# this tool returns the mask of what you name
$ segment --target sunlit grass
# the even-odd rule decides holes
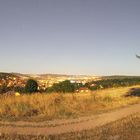
[[[31,120],[45,120],[63,118],[70,118],[99,113],[114,109],[125,106],[129,104],[132,104],[140,102],[140,98],[138,97],[125,97],[125,95],[129,92],[130,88],[131,87],[125,87],[127,88],[123,88],[109,89],[96,91],[88,93],[84,93],[64,94],[55,93],[49,94],[40,94],[38,93],[30,95],[22,95],[17,97],[15,96],[5,96],[1,95],[0,98],[0,118],[3,119],[16,119],[20,120],[24,119]]]

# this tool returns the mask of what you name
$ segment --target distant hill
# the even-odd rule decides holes
[[[41,78],[48,79],[46,78],[50,78],[63,77],[73,77],[73,75],[67,75],[63,74],[65,75],[61,74],[39,74],[38,76]],[[74,75],[74,77],[75,77],[75,76]]]
[[[140,76],[132,76],[120,75],[114,75],[110,76],[103,76],[100,78],[105,79],[119,79],[132,78],[140,78]]]
[[[56,74],[28,74],[14,73],[8,73],[0,72],[0,78],[6,78],[6,76],[15,77],[23,78],[27,79],[31,78],[38,79],[45,79],[49,78],[64,77],[68,77],[72,76],[74,77],[77,75],[74,76],[75,75],[70,75]]]
[[[18,75],[11,73],[0,72],[0,79],[4,78],[4,79],[8,77],[18,77]]]
[[[78,77],[82,78],[86,77],[86,76],[87,75],[73,75],[59,74],[26,74],[16,73],[12,73],[0,72],[0,78],[6,78],[6,76],[15,77],[27,79],[32,78],[39,80],[37,79],[47,79],[51,78],[64,77],[75,77],[73,78]],[[140,76],[133,76],[119,75],[114,75],[110,76],[103,76],[99,78],[104,79],[118,79],[133,78],[140,78]],[[91,76],[87,76],[88,77],[89,77]]]

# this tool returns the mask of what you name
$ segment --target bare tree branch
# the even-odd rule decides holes
[[[138,55],[135,56],[140,59],[140,56]]]

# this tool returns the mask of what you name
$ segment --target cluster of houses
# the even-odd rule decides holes
[[[60,76],[62,77],[57,76],[59,77],[52,77],[45,79],[41,78],[43,79],[39,79],[38,78],[39,88],[44,90],[49,87],[53,86],[53,84],[62,82],[63,81],[68,80],[72,83],[83,84],[83,85],[88,82],[90,82],[94,80],[95,82],[95,80],[99,80],[99,77],[85,76],[68,76],[70,77],[66,76]],[[80,88],[79,91],[76,92],[89,92],[89,89],[85,88]]]
[[[18,77],[8,76],[8,75],[3,78],[0,78],[0,86],[5,85],[8,87],[14,87],[19,86],[24,87],[25,85],[25,80],[22,79]]]

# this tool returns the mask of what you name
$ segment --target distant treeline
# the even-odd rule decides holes
[[[81,84],[73,83],[69,83],[71,82],[67,80],[59,83],[57,84],[55,84],[51,87],[46,89],[46,92],[61,92],[65,93],[70,92],[74,92],[78,90],[82,87],[83,88],[88,88],[90,90],[97,90],[101,89],[112,88],[123,87],[136,85],[140,84],[140,77],[130,77],[132,78],[128,78],[112,79],[104,79],[97,81],[93,81],[85,84],[79,83]]]
[[[105,79],[97,81],[93,81],[88,83],[87,82],[85,86],[89,88],[91,90],[103,89],[116,87],[120,87],[131,86],[140,84],[140,77],[135,77],[133,78],[126,78],[122,79],[124,78],[118,79]]]

